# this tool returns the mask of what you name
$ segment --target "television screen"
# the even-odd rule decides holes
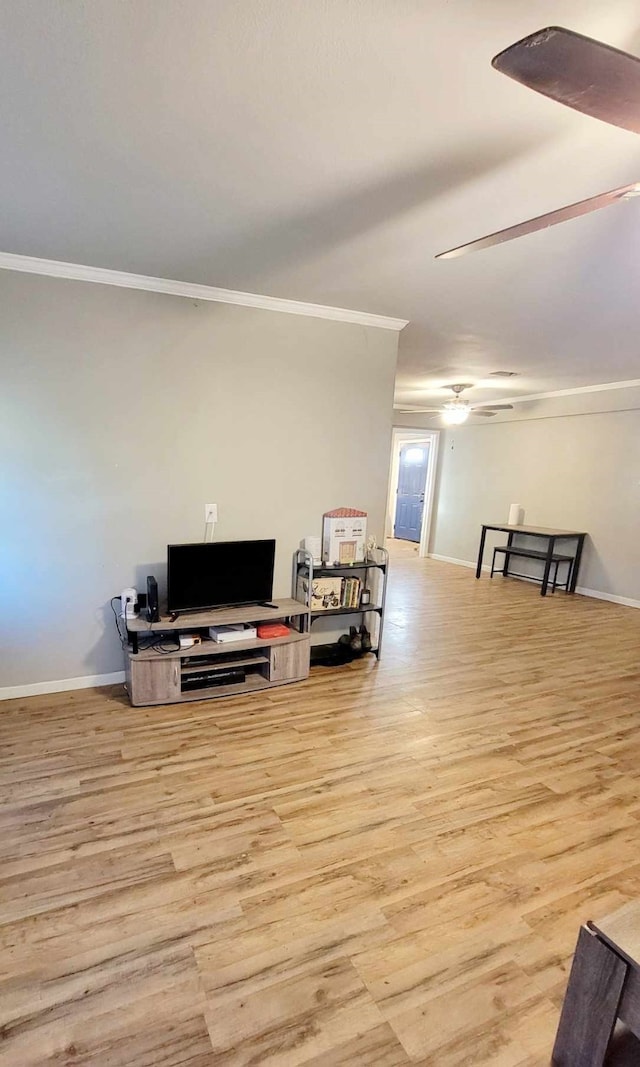
[[[168,546],[168,608],[170,612],[202,610],[224,606],[257,603],[270,600],[272,596],[275,550],[275,540],[257,540],[253,541],[211,542]]]

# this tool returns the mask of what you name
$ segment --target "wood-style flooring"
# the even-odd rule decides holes
[[[309,682],[236,699],[149,708],[130,708],[121,687],[17,700],[0,705],[1,754],[0,923],[0,1067],[203,1067],[211,1065],[405,1065],[527,1067],[548,1064],[570,960],[581,921],[607,913],[640,894],[640,613],[601,601],[558,594],[542,599],[533,585],[497,578],[476,582],[471,570],[404,554],[392,566],[383,661],[314,671]]]

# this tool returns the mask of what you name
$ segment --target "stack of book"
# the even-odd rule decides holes
[[[348,608],[355,608],[359,607],[361,590],[362,584],[361,579],[354,577],[347,577],[343,579],[343,588],[341,594],[341,607]]]

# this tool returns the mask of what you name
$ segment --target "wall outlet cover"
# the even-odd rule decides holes
[[[218,520],[218,505],[215,503],[206,503],[205,506],[205,524],[216,523]]]

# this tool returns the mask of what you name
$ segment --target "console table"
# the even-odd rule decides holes
[[[557,562],[569,561],[570,571],[567,581],[566,593],[575,593],[580,562],[586,533],[582,532],[524,525],[494,524],[483,524],[482,528],[476,572],[476,578],[480,579],[487,531],[507,532],[509,543],[500,550],[506,555],[502,572],[506,577],[510,574],[508,569],[510,557],[509,550],[513,547],[513,554],[538,560],[545,564],[541,579],[532,579],[541,581],[541,595],[546,596],[552,565],[556,564],[557,574]],[[541,548],[528,551],[525,546],[513,546],[513,541],[515,535],[524,535],[542,540]],[[556,551],[558,543],[576,541],[574,552],[568,551],[566,545],[561,555]]]

